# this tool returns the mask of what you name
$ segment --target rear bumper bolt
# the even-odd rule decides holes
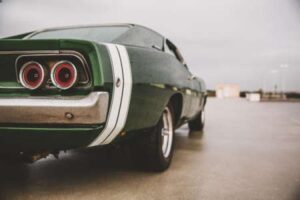
[[[66,114],[65,112],[65,116],[68,120],[69,118],[69,120],[74,118],[74,115],[71,113],[67,112]]]

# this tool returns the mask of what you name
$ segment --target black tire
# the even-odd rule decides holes
[[[169,167],[172,160],[174,149],[174,114],[172,105],[168,104],[165,109],[157,125],[151,129],[143,133],[138,134],[133,148],[134,152],[133,153],[138,156],[137,158],[139,163],[144,168],[148,170],[162,172],[160,171],[165,171]],[[172,124],[169,124],[171,132],[163,136],[163,129],[166,124],[165,112],[171,115],[171,120],[167,120]],[[166,136],[168,143],[165,153],[163,150],[163,146]],[[169,141],[170,137],[172,139]]]
[[[27,163],[25,157],[22,156],[18,153],[14,153],[10,152],[8,153],[0,153],[0,162],[10,163],[19,164],[25,164]]]
[[[188,122],[189,128],[192,131],[202,131],[204,129],[205,123],[205,113],[203,109],[202,111],[198,113],[196,117],[192,120]]]

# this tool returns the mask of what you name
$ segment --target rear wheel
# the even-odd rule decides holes
[[[139,135],[135,146],[134,150],[139,156],[139,160],[143,166],[151,170],[158,171],[163,171],[167,169],[170,165],[173,156],[174,148],[174,114],[172,105],[168,104],[165,108],[161,117],[157,125],[153,128],[145,133]]]
[[[201,112],[197,114],[197,115],[193,120],[189,121],[189,123],[188,124],[191,131],[202,131],[204,127],[205,123],[205,112],[203,109]]]

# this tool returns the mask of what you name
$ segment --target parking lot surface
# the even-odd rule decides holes
[[[120,199],[137,200],[164,199],[181,200],[188,199],[195,200],[206,199],[213,200],[220,199],[233,200],[237,199],[262,200],[300,200],[300,103],[252,103],[242,99],[228,99],[222,100],[211,98],[208,102],[206,112],[206,126],[203,133],[197,132],[189,133],[188,128],[184,126],[176,131],[176,137],[175,154],[170,169],[163,173],[147,172],[135,166],[130,154],[124,149],[96,149],[81,151],[73,151],[63,154],[59,160],[52,157],[38,161],[34,164],[16,164],[0,161],[0,200],[8,200],[35,200],[75,200],[79,199],[92,200],[101,199],[116,200]]]

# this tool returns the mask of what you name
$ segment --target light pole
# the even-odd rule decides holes
[[[288,64],[282,64],[280,65],[281,75],[281,88],[282,98],[285,98],[286,82],[286,71],[288,68],[289,67]]]
[[[273,69],[272,71],[271,69],[272,79],[272,84],[274,88],[273,95],[271,96],[275,97],[277,94],[278,87],[278,83],[276,79],[278,79],[276,77],[278,74],[278,70],[277,69]]]

